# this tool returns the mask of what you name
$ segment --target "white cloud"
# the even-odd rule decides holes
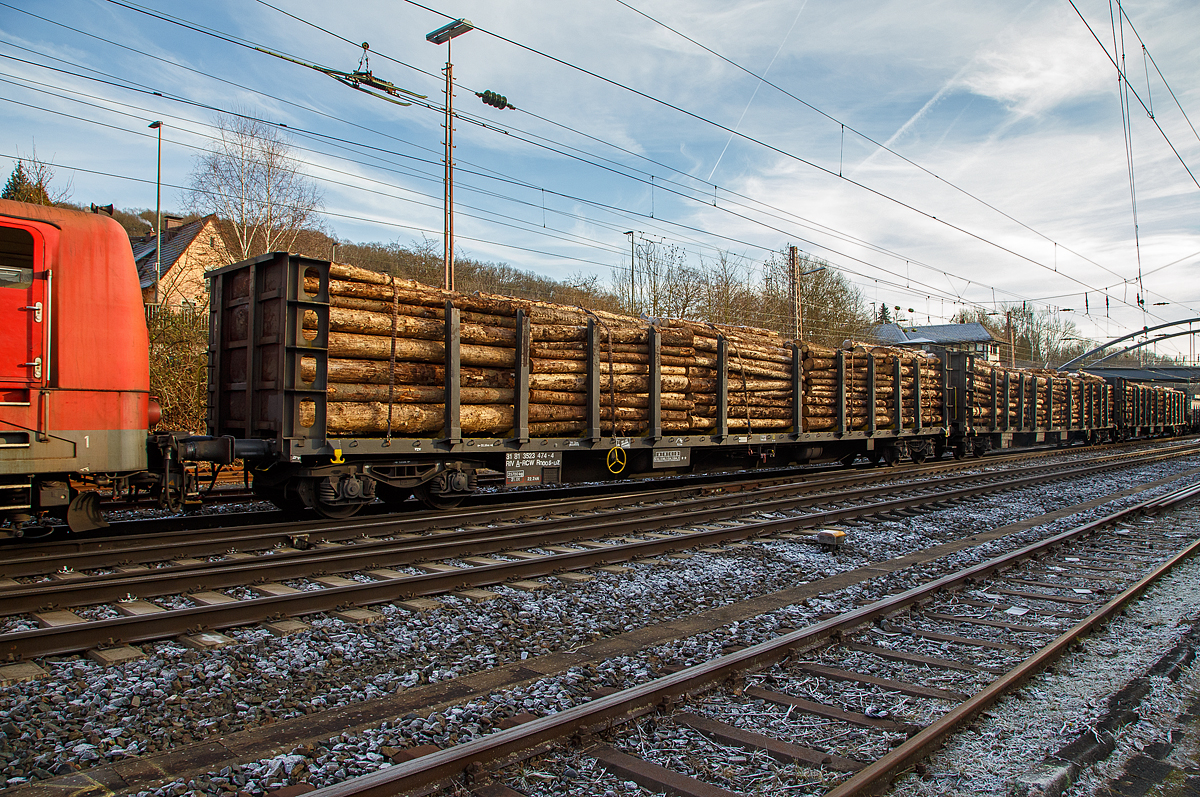
[[[1008,29],[985,51],[980,53],[955,81],[954,85],[1001,103],[1018,116],[1034,116],[1045,113],[1063,104],[1104,93],[1113,93],[1116,74],[1107,58],[1073,12],[1055,9],[1041,14],[1030,24]]]

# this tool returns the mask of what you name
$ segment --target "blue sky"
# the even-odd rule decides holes
[[[1074,0],[1103,47],[1070,3],[892,2],[645,0],[557,3],[522,0],[409,2],[270,2],[327,33],[253,0],[210,0],[206,3],[6,0],[0,7],[0,158],[36,153],[54,165],[78,202],[142,208],[154,205],[155,141],[148,121],[164,120],[163,181],[184,186],[218,107],[289,125],[305,169],[325,190],[326,226],[343,240],[410,242],[425,235],[441,242],[441,115],[428,107],[399,107],[353,91],[315,72],[137,11],[148,10],[230,37],[349,71],[359,63],[361,40],[371,43],[374,73],[440,103],[445,49],[423,38],[451,17],[467,17],[480,28],[453,41],[457,107],[467,116],[456,124],[458,250],[558,278],[582,272],[610,279],[628,268],[628,230],[685,247],[695,264],[725,249],[753,264],[790,242],[844,270],[869,301],[914,308],[918,323],[943,321],[960,307],[1024,301],[1065,309],[1086,336],[1106,337],[1167,320],[1200,316],[1200,189],[1184,164],[1200,179],[1200,141],[1167,90],[1200,127],[1200,5],[1179,0],[1125,3],[1124,54],[1131,89],[1156,112],[1152,121],[1131,94],[1130,123],[1139,233],[1136,245],[1110,10],[1100,0]],[[519,111],[489,109],[471,95],[488,88],[506,95]],[[637,9],[748,69],[745,73],[633,10]],[[1148,312],[1136,308],[1139,253]],[[1187,337],[1161,345],[1160,352],[1190,352]],[[180,190],[164,188],[165,206],[182,207]],[[757,81],[765,76],[812,107]]]

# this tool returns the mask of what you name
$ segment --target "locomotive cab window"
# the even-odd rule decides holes
[[[15,228],[0,227],[0,288],[28,289],[32,283],[33,274],[34,240],[32,235],[26,230]]]

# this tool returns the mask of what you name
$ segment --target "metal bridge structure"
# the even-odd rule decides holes
[[[1169,334],[1160,334],[1137,343],[1127,346],[1100,359],[1083,369],[1098,375],[1119,375],[1142,381],[1191,381],[1200,380],[1200,368],[1181,366],[1154,366],[1130,368],[1107,368],[1100,365],[1104,361],[1161,341],[1173,338],[1200,333],[1200,329],[1192,329],[1191,324],[1200,322],[1200,316],[1143,328],[1127,335],[1116,338],[1080,355],[1058,367],[1058,371],[1065,371],[1092,356],[1131,339],[1159,330],[1188,324],[1189,329]],[[1144,373],[1145,377],[1140,377],[1111,373],[1115,371]]]

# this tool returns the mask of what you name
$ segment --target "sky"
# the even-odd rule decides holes
[[[1103,339],[1200,314],[1200,53],[1194,45],[1200,5],[1186,0],[1009,2],[606,0],[572,3],[525,0],[359,0],[350,6],[305,0],[55,0],[0,0],[0,172],[33,153],[55,167],[55,184],[76,202],[154,208],[157,137],[148,122],[161,119],[163,204],[170,211],[186,207],[185,189],[219,111],[235,111],[286,127],[303,168],[324,193],[323,224],[344,242],[441,242],[443,88],[447,46],[428,43],[425,34],[458,17],[477,27],[454,40],[456,251],[558,279],[594,274],[606,283],[629,276],[629,236],[682,246],[694,266],[728,253],[754,268],[789,243],[841,270],[871,305],[899,306],[918,323],[945,323],[956,311],[1025,303],[1063,314],[1087,337]],[[358,67],[366,41],[374,75],[429,98],[408,108],[383,101],[253,47],[350,72]],[[1157,344],[1158,353],[1191,357],[1198,347],[1188,335]],[[473,96],[487,88],[505,95],[518,110],[492,109]]]

